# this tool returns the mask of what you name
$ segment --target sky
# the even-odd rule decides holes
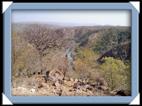
[[[88,26],[103,25],[120,26],[129,26],[131,25],[131,21],[130,17],[131,17],[130,11],[122,10],[110,10],[112,11],[104,10],[100,10],[96,11],[92,10],[93,11],[89,10],[63,10],[44,10],[40,11],[32,10],[25,11],[21,10],[14,10],[16,11],[12,11],[12,22],[17,23],[23,22],[34,23],[34,22],[38,23],[51,24],[55,24],[65,26],[69,26],[67,25],[74,26]]]

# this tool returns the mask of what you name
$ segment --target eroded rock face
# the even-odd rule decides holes
[[[123,43],[111,49],[106,52],[96,60],[100,63],[103,63],[105,61],[103,59],[106,57],[110,57],[119,58],[125,60],[126,60],[130,59],[131,55],[131,51],[130,53],[131,49],[131,45],[130,47],[131,43],[130,42],[127,42]]]

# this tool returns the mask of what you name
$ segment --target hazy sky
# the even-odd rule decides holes
[[[131,26],[130,11],[123,10],[117,11],[119,10],[109,11],[103,11],[105,10],[96,11],[92,10],[94,11],[87,10],[89,11],[79,10],[73,10],[67,11],[69,10],[63,11],[62,10],[56,11],[52,10],[48,11],[23,11],[17,10],[12,12],[12,22],[32,22],[47,23],[51,24],[66,25],[85,26],[102,25],[112,25],[127,26]]]

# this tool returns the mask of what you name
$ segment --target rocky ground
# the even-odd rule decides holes
[[[108,87],[95,82],[96,83],[89,83],[89,81],[85,80],[78,79],[66,78],[62,80],[53,81],[48,79],[49,80],[46,80],[42,77],[44,76],[36,75],[34,76],[29,78],[25,78],[21,79],[23,81],[19,84],[13,84],[12,93],[12,94],[16,96],[20,95],[24,96],[22,95],[29,96],[27,95],[41,96],[39,95],[46,96],[99,96],[112,95],[109,92]]]

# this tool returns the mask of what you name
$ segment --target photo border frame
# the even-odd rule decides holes
[[[65,103],[86,104],[130,104],[139,94],[139,80],[138,82],[139,76],[139,65],[138,67],[139,51],[138,47],[139,41],[139,9],[134,6],[133,3],[129,2],[130,3],[9,3],[6,9],[3,6],[4,32],[4,66],[3,79],[4,83],[3,92],[4,90],[3,95],[8,98],[11,103],[14,104],[57,104],[61,103],[61,104]],[[131,42],[132,40],[131,49],[131,54],[132,52],[131,61],[131,96],[12,96],[11,93],[11,43],[11,12],[14,10],[127,10],[131,12]]]

